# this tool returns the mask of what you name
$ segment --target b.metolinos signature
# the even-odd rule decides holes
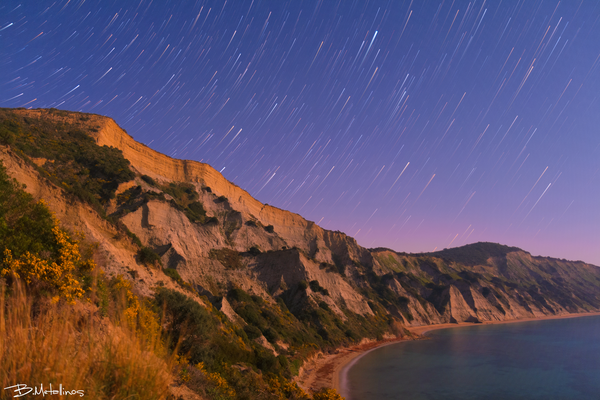
[[[13,390],[13,398],[17,398],[28,395],[40,395],[44,397],[47,395],[59,395],[63,396],[68,395],[78,395],[83,398],[84,394],[84,390],[66,390],[61,383],[57,389],[53,389],[52,384],[49,384],[49,388],[45,390],[43,384],[36,386],[30,387],[26,384],[19,383],[15,385],[3,388],[6,390]]]

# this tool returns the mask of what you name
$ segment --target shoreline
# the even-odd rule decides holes
[[[374,349],[388,345],[410,340],[414,339],[399,337],[393,337],[384,339],[380,341],[370,340],[364,340],[360,343],[352,346],[337,349],[334,353],[326,354],[320,353],[312,359],[306,362],[301,373],[294,380],[301,388],[307,392],[316,391],[323,387],[334,388],[340,393],[341,376],[343,371],[352,361]]]
[[[370,341],[347,348],[338,349],[334,354],[321,354],[314,359],[307,363],[302,373],[296,378],[296,382],[306,391],[317,390],[323,387],[334,388],[343,398],[348,396],[345,383],[347,372],[362,356],[375,349],[389,345],[418,339],[413,339],[406,337],[398,337],[376,341]],[[537,321],[557,319],[565,319],[592,316],[600,316],[600,311],[595,312],[567,314],[500,321],[488,321],[480,323],[453,323],[426,325],[406,328],[411,334],[422,336],[429,332],[436,330],[474,326],[493,325]]]

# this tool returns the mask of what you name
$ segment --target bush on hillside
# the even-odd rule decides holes
[[[6,109],[0,109],[0,140],[18,150],[27,160],[29,156],[49,160],[41,166],[34,165],[46,178],[68,192],[91,204],[104,217],[103,203],[115,197],[115,192],[119,184],[133,179],[135,175],[129,166],[129,161],[124,158],[121,151],[112,147],[100,146],[78,125],[41,118],[25,118]]]
[[[43,201],[35,202],[32,196],[23,191],[22,186],[16,181],[8,177],[4,166],[0,162],[0,248],[2,252],[2,258],[0,262],[0,276],[8,280],[10,285],[14,280],[22,280],[37,291],[50,291],[57,301],[61,297],[71,302],[84,295],[83,275],[88,275],[95,265],[89,257],[81,254],[79,242],[71,237],[66,231],[60,228],[59,222],[52,214]]]
[[[162,266],[162,262],[160,256],[152,249],[148,247],[143,246],[138,252],[137,254],[140,261],[142,263],[149,266],[156,266],[157,264]]]

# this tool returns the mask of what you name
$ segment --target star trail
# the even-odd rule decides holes
[[[535,254],[600,263],[600,3],[594,0],[416,1],[239,1],[94,1],[90,0],[16,1],[0,2],[0,107],[56,108],[111,116],[137,140],[169,156],[206,162],[262,202],[295,212],[327,229],[342,230],[367,247],[388,247],[398,251],[422,252],[486,240],[523,248]]]

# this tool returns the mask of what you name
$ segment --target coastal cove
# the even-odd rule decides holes
[[[346,348],[338,349],[334,354],[321,354],[306,363],[295,380],[298,384],[306,390],[315,389],[322,387],[331,387],[342,393],[347,393],[343,387],[346,372],[358,359],[368,353],[381,347],[415,340],[405,337],[403,338],[390,338],[379,341],[365,341],[361,344]],[[503,321],[476,323],[454,323],[426,325],[406,328],[419,340],[426,340],[425,334],[429,332],[444,329],[471,327],[475,326],[507,324],[558,319],[565,319],[592,316],[600,316],[600,312],[592,312],[588,313],[576,313],[534,318],[527,318]]]
[[[312,379],[304,379],[316,383],[324,383],[328,381],[348,400],[368,400],[376,398],[395,398],[396,391],[390,386],[402,384],[402,398],[445,398],[503,398],[534,398],[557,399],[570,398],[591,399],[591,393],[598,390],[585,376],[600,368],[600,359],[584,360],[600,348],[592,343],[592,338],[600,328],[600,313],[593,312],[477,324],[470,323],[430,325],[411,328],[412,333],[422,335],[438,330],[425,341],[402,340],[373,343],[369,348],[348,350],[345,354],[327,355],[312,367]],[[579,371],[580,382],[575,382],[562,367],[562,362]],[[536,385],[536,377],[545,383],[530,393],[523,393]],[[491,392],[478,392],[478,382],[485,383]],[[504,376],[500,380],[504,383],[494,389],[494,376]],[[511,361],[501,360],[505,353],[515,352]],[[394,346],[384,351],[382,347],[407,341],[401,346]],[[536,355],[536,346],[543,348],[542,355]],[[512,393],[510,387],[523,392]],[[419,390],[411,392],[410,385]],[[574,318],[574,322],[560,321]],[[580,387],[573,392],[572,386]],[[471,328],[457,330],[451,328]]]

